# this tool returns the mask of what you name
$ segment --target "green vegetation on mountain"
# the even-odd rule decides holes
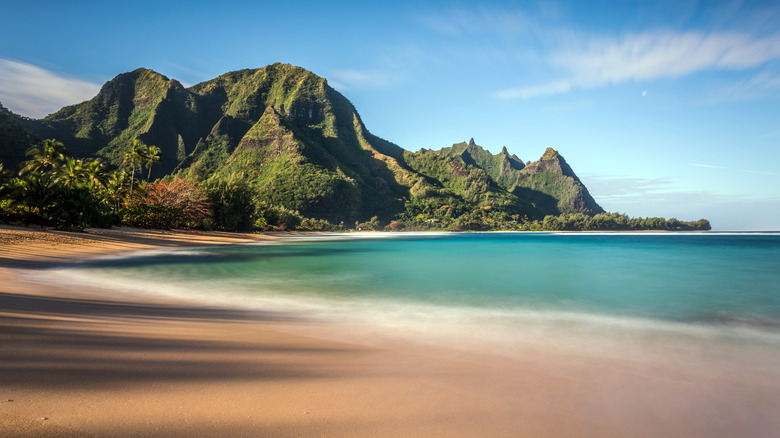
[[[510,191],[517,181],[517,171],[522,170],[525,166],[523,162],[515,155],[510,155],[504,146],[499,154],[495,155],[477,145],[472,138],[468,143],[464,142],[455,144],[451,147],[442,149],[437,152],[440,155],[446,157],[458,157],[462,159],[464,163],[473,165],[485,170],[498,185],[506,190]]]
[[[17,168],[21,162],[25,160],[25,150],[32,145],[40,142],[41,139],[29,131],[22,125],[24,119],[8,110],[0,104],[0,162],[6,169]]]
[[[562,157],[553,148],[548,148],[540,160],[526,165],[515,155],[509,155],[505,147],[499,154],[494,155],[475,144],[473,139],[468,143],[460,143],[434,152],[442,156],[459,159],[468,164],[484,169],[499,186],[524,201],[531,204],[541,211],[551,214],[585,213],[591,215],[604,211],[590,195],[585,187]]]
[[[278,63],[263,68],[231,72],[188,88],[147,68],[121,74],[105,84],[94,99],[61,110],[40,120],[23,119],[0,108],[0,157],[6,169],[18,167],[27,146],[40,143],[40,138],[55,138],[63,142],[82,165],[99,161],[123,172],[130,186],[121,201],[114,197],[108,203],[122,221],[147,225],[164,223],[159,208],[149,206],[145,199],[163,199],[177,189],[209,205],[209,216],[175,223],[238,230],[302,226],[315,229],[345,227],[374,228],[393,222],[395,228],[435,227],[455,229],[518,228],[518,224],[543,223],[547,216],[565,218],[578,213],[590,218],[603,212],[561,155],[549,148],[539,161],[525,164],[505,149],[495,155],[471,141],[436,150],[407,151],[369,133],[352,104],[320,77],[302,68]],[[45,223],[46,211],[36,210]]]

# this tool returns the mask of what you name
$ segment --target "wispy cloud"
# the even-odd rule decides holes
[[[664,178],[646,178],[594,175],[584,175],[583,179],[591,194],[597,201],[612,204],[622,205],[639,204],[650,204],[675,201],[682,203],[732,203],[766,201],[780,202],[780,195],[767,196],[741,193],[737,194],[715,194],[705,190],[695,191],[678,189],[672,180]],[[735,170],[726,167],[691,163],[694,166],[728,170]]]
[[[546,95],[562,94],[570,91],[574,85],[571,80],[558,80],[560,81],[546,83],[527,87],[504,89],[494,93],[494,97],[504,100],[513,99],[526,99]]]
[[[614,176],[592,175],[584,175],[584,180],[595,200],[608,211],[624,212],[630,216],[652,216],[675,217],[687,220],[695,220],[703,217],[709,219],[715,229],[727,230],[762,230],[777,229],[777,224],[773,220],[780,212],[780,195],[775,194],[765,195],[742,193],[735,194],[715,193],[705,190],[679,190],[672,181],[664,178],[654,179]]]
[[[39,118],[58,110],[64,106],[82,102],[96,95],[100,88],[100,84],[63,76],[33,65],[5,59],[0,59],[0,101],[3,105],[20,114],[31,117]]]
[[[766,70],[744,80],[722,87],[713,90],[705,99],[705,103],[712,103],[752,100],[766,96],[773,92],[780,90],[780,74]]]
[[[482,34],[496,34],[507,37],[515,36],[529,31],[538,29],[538,20],[524,11],[513,8],[502,8],[494,6],[491,7],[465,8],[453,8],[449,10],[432,12],[426,11],[417,16],[418,21],[428,28],[440,34],[451,36],[470,36]]]
[[[335,88],[343,91],[358,88],[379,88],[388,86],[395,78],[393,75],[383,72],[375,71],[365,71],[354,69],[340,69],[338,70],[333,70],[329,76],[329,84]]]
[[[583,44],[555,51],[545,59],[549,67],[564,72],[562,78],[544,83],[506,89],[495,92],[494,97],[501,99],[529,98],[542,95],[561,94],[576,88],[591,88],[634,81],[646,81],[664,78],[677,78],[708,70],[744,70],[757,67],[780,58],[780,33],[764,36],[754,36],[744,33],[729,32],[711,33],[694,32],[676,33],[666,31],[624,36],[620,38],[597,38],[588,40]],[[775,76],[769,74],[758,78],[752,86],[771,86],[780,80]]]
[[[755,170],[747,169],[734,168],[716,165],[705,164],[699,163],[690,163],[691,166],[698,167],[713,169],[723,170],[731,172],[735,172],[755,174],[763,175],[780,176],[780,173]]]
[[[658,178],[619,177],[611,176],[583,175],[583,180],[585,181],[590,193],[601,200],[613,200],[629,198],[635,198],[640,199],[652,194],[658,194],[669,192],[672,186],[672,181],[668,179]]]

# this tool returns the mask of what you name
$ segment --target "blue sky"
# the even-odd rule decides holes
[[[526,161],[538,159],[548,146],[561,152],[603,208],[636,216],[660,216],[691,220],[709,218],[715,229],[780,229],[780,67],[780,5],[776,2],[657,1],[465,2],[231,2],[125,2],[115,5],[100,1],[30,1],[5,3],[0,19],[0,102],[17,113],[38,117],[93,97],[103,83],[120,73],[146,66],[190,86],[236,69],[261,67],[279,61],[301,66],[321,76],[353,102],[370,131],[409,150],[444,147],[471,138],[496,154],[503,146]]]

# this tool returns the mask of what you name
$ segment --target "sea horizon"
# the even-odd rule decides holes
[[[58,280],[99,287],[110,280],[116,293],[183,299],[250,310],[274,311],[318,322],[338,322],[370,327],[373,333],[402,337],[458,340],[468,344],[501,345],[542,345],[552,337],[577,346],[586,332],[603,343],[593,350],[619,349],[659,337],[671,342],[696,342],[749,343],[776,350],[780,359],[780,294],[773,293],[780,276],[772,267],[780,265],[780,234],[769,232],[708,232],[638,232],[332,233],[293,236],[269,242],[215,247],[149,251],[93,260],[51,271]]]

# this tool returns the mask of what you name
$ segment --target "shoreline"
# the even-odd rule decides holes
[[[227,244],[277,241],[279,236],[128,230],[76,233],[2,226],[0,230],[0,344],[4,352],[0,365],[0,430],[4,436],[314,436],[427,436],[445,434],[451,436],[501,436],[518,430],[512,408],[504,404],[506,395],[479,388],[485,376],[474,368],[473,359],[456,356],[438,357],[411,345],[361,345],[335,340],[327,324],[303,324],[295,316],[212,307],[180,300],[110,294],[110,287],[85,289],[36,282],[18,273],[93,258],[140,251]],[[465,389],[481,396],[478,402],[456,402]]]
[[[398,339],[360,342],[345,334],[366,328],[305,319],[300,315],[212,306],[185,300],[111,293],[111,285],[83,287],[30,280],[29,270],[136,251],[230,244],[286,241],[285,237],[319,238],[311,233],[258,235],[124,229],[77,233],[0,226],[0,345],[4,353],[0,363],[0,433],[5,436],[527,436],[619,437],[624,436],[763,436],[780,428],[773,414],[780,403],[778,383],[762,388],[756,382],[718,374],[720,369],[702,370],[687,364],[653,363],[578,356],[561,351],[529,349],[510,357]],[[764,403],[758,413],[744,410],[747,403]],[[738,413],[719,419],[717,413],[734,411]]]

